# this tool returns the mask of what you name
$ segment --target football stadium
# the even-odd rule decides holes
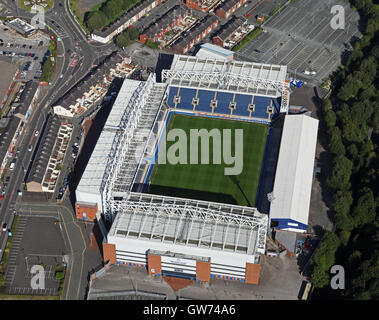
[[[289,116],[289,82],[286,78],[286,66],[236,61],[225,61],[180,55],[175,55],[170,68],[162,70],[162,82],[157,82],[154,73],[145,82],[125,79],[78,186],[76,190],[76,214],[78,219],[97,220],[104,236],[103,247],[104,262],[147,268],[150,275],[164,275],[209,282],[213,277],[255,284],[259,282],[261,255],[265,254],[266,234],[271,222],[284,229],[302,232],[306,229],[318,121],[306,116]],[[261,186],[264,175],[266,153],[269,148],[272,125],[281,115],[285,116],[282,139],[289,139],[279,153],[278,166],[283,166],[283,176],[275,180],[273,191],[278,208],[269,215],[259,212],[256,207],[257,198],[262,196]],[[305,200],[295,203],[292,195],[300,190]],[[232,175],[225,172],[235,169],[238,161],[241,165]],[[293,118],[291,125],[286,125],[287,118]],[[169,155],[177,161],[168,161]],[[185,143],[177,144],[182,137]],[[228,150],[226,140],[231,142]],[[306,159],[301,159],[306,151]],[[195,135],[202,132],[206,135]]]

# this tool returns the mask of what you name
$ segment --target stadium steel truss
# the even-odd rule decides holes
[[[145,155],[152,153],[147,151],[152,131],[159,121],[166,107],[163,102],[167,94],[167,88],[170,84],[202,87],[225,88],[242,92],[257,92],[261,94],[275,96],[284,92],[283,70],[277,70],[268,78],[261,77],[265,71],[237,76],[235,72],[238,65],[229,64],[226,68],[231,72],[224,72],[222,68],[217,71],[162,70],[164,83],[155,83],[155,74],[151,74],[146,82],[142,82],[133,93],[121,118],[120,125],[110,130],[116,131],[100,188],[102,196],[102,211],[106,220],[113,223],[110,233],[124,233],[126,237],[147,238],[152,240],[198,246],[228,250],[250,254],[259,253],[264,255],[268,223],[268,216],[258,212],[256,208],[150,194],[137,192],[133,188],[139,170]],[[278,79],[272,79],[274,73]],[[265,92],[258,91],[265,87]],[[276,66],[271,66],[271,71]],[[255,67],[249,66],[251,70]],[[145,230],[147,224],[149,228]]]
[[[162,70],[162,80],[172,85],[180,86],[208,88],[214,89],[234,91],[242,93],[251,93],[275,98],[281,96],[281,101],[280,112],[288,113],[289,105],[289,81],[285,81],[287,70],[287,66],[238,61],[219,61],[211,59],[183,56],[175,56],[173,66],[170,70]]]

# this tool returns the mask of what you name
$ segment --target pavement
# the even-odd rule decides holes
[[[211,279],[209,284],[207,283],[202,284],[195,282],[190,282],[183,286],[172,286],[161,277],[155,277],[149,276],[146,269],[142,268],[134,268],[122,265],[113,265],[107,272],[93,280],[92,285],[89,292],[88,299],[98,299],[102,297],[109,299],[119,299],[123,296],[129,295],[131,291],[152,293],[165,295],[170,300],[184,299],[203,300],[297,300],[299,295],[304,278],[299,274],[298,266],[296,260],[285,256],[279,259],[273,260],[262,257],[262,263],[261,276],[259,285],[244,284],[237,281],[232,281],[217,279]]]
[[[39,215],[50,214],[48,215],[55,214],[60,218],[63,235],[70,257],[67,272],[68,277],[66,279],[62,299],[69,300],[77,300],[81,298],[85,291],[85,286],[83,286],[83,282],[87,282],[86,275],[84,272],[84,264],[85,252],[87,248],[87,242],[83,233],[82,229],[75,220],[72,209],[64,205],[58,205],[42,203],[22,203],[16,210],[21,214]]]
[[[55,267],[58,265],[63,265],[64,257],[66,250],[60,227],[57,223],[58,219],[57,215],[44,214],[36,215],[25,214],[20,216],[18,226],[14,235],[11,252],[7,262],[6,289],[8,293],[15,294],[39,294],[58,295],[59,282],[55,278]],[[45,288],[37,290],[32,289],[31,282],[32,275],[31,271],[32,265],[44,264],[45,278]]]
[[[262,27],[264,31],[236,55],[237,58],[267,63],[287,65],[291,76],[319,84],[331,74],[341,63],[351,49],[351,45],[362,36],[359,30],[359,15],[356,10],[351,9],[347,3],[341,0],[318,1],[306,0],[298,0],[293,2],[287,2],[285,6],[281,8],[279,13],[263,23]],[[331,28],[330,22],[332,18],[331,9],[333,5],[342,5],[345,9],[345,28],[335,30]],[[304,74],[305,70],[317,72],[312,76]],[[248,22],[256,21],[253,16]]]

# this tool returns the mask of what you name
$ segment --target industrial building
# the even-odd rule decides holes
[[[318,120],[302,114],[303,115],[286,115],[284,123],[282,137],[279,154],[270,209],[270,215],[271,227],[283,230],[302,232],[307,231],[314,165],[318,128]]]

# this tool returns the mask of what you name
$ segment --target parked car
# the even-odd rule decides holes
[[[4,222],[2,226],[2,231],[7,231],[7,224]]]
[[[36,138],[39,134],[39,131],[37,130],[35,133]]]
[[[32,151],[32,147],[33,149],[32,145],[29,145],[28,150],[28,151]]]

